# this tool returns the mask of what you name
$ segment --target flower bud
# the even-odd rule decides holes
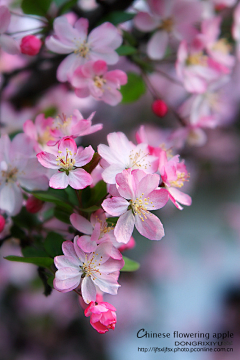
[[[40,49],[42,45],[42,41],[40,39],[33,35],[29,35],[24,37],[23,37],[21,41],[20,48],[22,53],[25,54],[32,56],[38,54]]]
[[[4,217],[1,215],[0,216],[0,234],[4,229],[6,221]]]
[[[94,329],[98,331],[100,333],[106,333],[110,329],[114,329],[117,320],[116,315],[116,309],[110,304],[106,302],[102,302],[96,303],[92,301],[89,305],[85,310],[84,313],[86,317],[90,316],[90,323]]]
[[[31,196],[27,199],[26,206],[26,210],[30,213],[34,213],[32,214],[36,213],[41,210],[43,205],[43,201],[42,201],[38,199],[33,196]]]
[[[155,100],[152,105],[152,110],[154,114],[160,117],[164,117],[166,114],[168,110],[168,108],[166,104],[163,100],[159,99],[157,100]]]

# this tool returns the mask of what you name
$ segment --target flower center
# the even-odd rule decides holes
[[[198,53],[189,54],[189,55],[186,61],[186,65],[198,65],[207,66],[207,57],[205,54],[204,56],[202,52],[196,52]]]
[[[130,166],[126,168],[130,168],[135,169],[137,168],[144,169],[146,170],[150,165],[148,161],[146,161],[146,157],[150,154],[146,153],[148,154],[144,153],[140,148],[139,152],[136,152],[135,154],[134,150],[131,150],[129,157],[130,161]]]
[[[5,182],[7,183],[11,183],[16,182],[17,178],[18,169],[16,168],[12,168],[10,165],[8,170],[2,170],[1,173],[2,177],[5,178]]]
[[[58,150],[59,155],[58,155],[56,159],[57,163],[57,164],[61,169],[59,170],[66,171],[67,173],[68,176],[68,172],[74,168],[75,168],[74,166],[76,161],[73,157],[73,153],[68,149],[66,147],[66,151],[65,155],[61,155],[62,153],[62,151]],[[74,155],[76,155],[75,153]]]
[[[159,28],[160,29],[165,30],[165,31],[170,33],[172,31],[174,23],[172,18],[165,18],[167,19],[163,19],[161,24]]]
[[[142,195],[134,200],[130,200],[130,207],[131,207],[134,214],[134,215],[138,215],[143,222],[146,218],[147,219],[146,213],[149,213],[147,209],[147,205],[149,204],[149,197],[147,198],[142,198],[144,197],[144,193],[142,193]]]
[[[183,186],[185,181],[189,181],[188,179],[190,176],[191,175],[184,172],[177,172],[177,179],[173,181],[170,181],[171,186],[177,187],[180,188]]]
[[[80,42],[78,39],[76,42],[75,40],[75,44],[77,48],[74,51],[75,54],[80,56],[84,58],[86,58],[89,52],[89,46],[86,41],[85,39],[84,41],[80,43]]]
[[[44,132],[43,134],[38,136],[38,140],[37,140],[40,145],[42,146],[46,145],[48,141],[53,140],[53,138],[50,133],[50,128],[48,127]]]
[[[224,54],[228,54],[231,50],[231,46],[227,41],[227,40],[223,38],[221,39],[220,39],[216,42],[215,43],[212,48],[214,50],[222,52]]]
[[[82,277],[86,277],[92,276],[93,280],[97,279],[96,278],[96,276],[97,272],[100,276],[101,274],[101,272],[99,270],[99,266],[101,265],[102,257],[101,255],[99,262],[98,262],[95,257],[95,251],[94,253],[93,251],[92,256],[89,260],[87,253],[85,256],[85,261],[82,266],[80,266],[81,269],[83,273]],[[99,255],[97,254],[96,254],[97,257]]]
[[[103,85],[106,84],[106,80],[102,78],[104,77],[102,76],[95,76],[93,80],[96,87],[101,88],[102,88]]]

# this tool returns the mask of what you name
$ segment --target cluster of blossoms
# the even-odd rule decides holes
[[[108,146],[100,143],[95,151],[91,145],[84,147],[79,145],[82,137],[103,129],[102,123],[92,125],[94,111],[85,119],[76,105],[70,116],[59,110],[62,106],[56,101],[59,116],[46,116],[38,108],[21,123],[23,131],[15,136],[11,142],[7,134],[0,136],[0,234],[8,237],[14,220],[14,232],[21,222],[17,219],[25,210],[35,215],[36,227],[19,234],[24,237],[41,235],[43,248],[46,234],[54,226],[61,234],[60,223],[66,225],[63,232],[62,253],[50,252],[52,265],[46,267],[46,278],[54,274],[53,287],[60,292],[76,291],[86,316],[90,318],[90,323],[100,334],[116,327],[116,309],[110,304],[103,301],[103,294],[116,295],[120,286],[118,282],[120,272],[126,265],[122,252],[135,246],[135,241],[132,235],[135,227],[140,234],[150,240],[161,240],[164,235],[163,225],[155,211],[163,208],[169,200],[179,210],[191,205],[191,197],[181,190],[190,177],[184,161],[180,159],[179,150],[185,145],[203,145],[207,140],[204,128],[214,128],[222,124],[231,99],[226,97],[226,90],[231,81],[235,66],[240,57],[240,4],[233,0],[192,1],[184,0],[146,0],[144,10],[134,8],[131,14],[131,32],[127,33],[128,25],[115,27],[111,22],[104,22],[88,33],[89,21],[83,17],[72,23],[67,15],[60,14],[45,26],[48,18],[42,20],[41,30],[37,35],[31,34],[18,39],[12,37],[8,30],[12,14],[6,6],[0,6],[0,45],[5,52],[11,54],[40,55],[37,61],[48,60],[42,64],[43,68],[56,59],[60,65],[55,70],[57,79],[68,93],[73,89],[78,101],[90,97],[114,107],[122,101],[121,85],[128,85],[128,76],[124,71],[113,68],[109,70],[108,65],[116,65],[119,59],[117,49],[122,49],[140,73],[136,75],[139,81],[145,81],[155,100],[151,110],[162,118],[170,111],[179,121],[182,128],[150,132],[147,126],[141,126],[136,135],[137,144],[131,143],[123,132],[112,132],[107,135]],[[224,19],[220,11],[231,7],[233,22],[231,35],[236,44],[236,55],[226,38],[222,37],[221,27]],[[174,106],[169,98],[164,99],[165,89],[161,84],[164,77],[181,88],[181,100]],[[10,86],[3,95],[9,119],[8,97],[14,95]],[[170,56],[169,68],[164,67],[164,63]],[[10,120],[1,119],[0,125],[5,124]],[[126,93],[134,93],[130,85]],[[51,216],[45,219],[46,213],[52,211]],[[56,105],[53,101],[48,103],[48,107]],[[66,56],[63,61],[58,54]],[[42,252],[48,257],[45,247]],[[8,223],[8,234],[4,233]]]

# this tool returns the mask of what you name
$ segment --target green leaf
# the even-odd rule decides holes
[[[67,210],[70,212],[74,211],[73,210],[72,207],[69,203],[69,201],[67,193],[63,190],[61,190],[49,188],[47,191],[30,191],[32,192],[25,190],[35,196],[37,198],[41,200],[46,202],[50,202],[55,204],[62,208]]]
[[[103,200],[103,199],[107,194],[107,187],[106,183],[102,180],[101,180],[93,187],[95,188],[91,188],[91,199],[90,203],[91,205],[98,204],[100,205]]]
[[[130,32],[123,30],[122,31],[123,37],[125,41],[126,42],[130,45],[134,47],[137,46],[138,43],[136,39]]]
[[[122,86],[120,92],[121,92],[123,97],[122,102],[123,103],[128,103],[133,102],[137,100],[145,93],[146,89],[145,83],[140,75],[130,72],[128,74],[128,82],[126,85]]]
[[[76,192],[72,187],[68,186],[65,190],[65,192],[66,192],[68,196],[69,202],[75,206],[78,206],[79,205],[78,200],[76,193]]]
[[[123,256],[123,259],[125,263],[124,267],[121,270],[121,271],[125,271],[130,272],[135,271],[139,269],[140,265],[139,263],[126,257],[127,256]]]
[[[47,284],[53,288],[53,284],[54,276],[52,275],[50,276],[49,276],[47,280]]]
[[[120,46],[117,50],[116,48],[116,51],[120,56],[125,56],[132,55],[136,53],[137,53],[137,49],[129,45],[124,45]]]
[[[110,217],[106,219],[106,221],[110,226],[114,225],[115,226],[119,218],[120,217]]]
[[[93,205],[95,206],[87,207],[89,208],[85,208],[79,209],[84,212],[91,213],[96,211],[101,207],[99,206]]]
[[[64,1],[58,0],[54,0],[55,2],[58,1],[59,3],[62,2],[62,6],[61,4],[59,10],[59,15],[61,15],[67,12],[76,4],[78,0],[67,0],[63,2]]]
[[[119,25],[117,24],[122,23],[133,19],[135,15],[136,14],[130,13],[129,13],[122,11],[114,11],[112,12],[106,16],[102,18],[100,23],[106,22],[110,22],[114,25]]]
[[[34,264],[38,266],[49,268],[53,265],[53,259],[52,259],[49,257],[28,257],[12,256],[9,256],[5,257],[6,260],[18,262],[29,263]]]
[[[46,15],[52,1],[53,0],[23,0],[21,6],[22,9],[25,14],[29,14],[41,16],[45,16]]]
[[[54,216],[59,220],[65,223],[70,224],[71,224],[70,221],[70,215],[72,214],[67,213],[64,211],[58,208],[55,208],[54,211]]]
[[[63,254],[62,251],[62,244],[65,240],[64,239],[61,235],[54,232],[50,232],[47,236],[44,243],[44,247],[47,253],[52,257],[58,256]]]
[[[31,258],[32,257],[48,257],[48,255],[45,250],[41,247],[36,247],[28,246],[23,248],[22,247],[22,252],[23,256],[27,258],[27,257]]]

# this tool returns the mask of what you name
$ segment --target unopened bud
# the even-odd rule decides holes
[[[152,105],[152,110],[154,113],[156,115],[160,117],[164,117],[166,114],[168,110],[168,108],[166,104],[163,100],[157,99],[159,100],[155,100]]]
[[[21,41],[20,48],[22,53],[25,54],[32,56],[38,54],[40,49],[42,45],[42,41],[40,39],[33,35],[29,35],[24,37],[23,37]]]
[[[4,217],[1,215],[0,216],[0,234],[4,229],[6,221]]]
[[[36,213],[41,210],[43,205],[43,201],[42,201],[38,199],[33,196],[30,196],[27,201],[26,204],[26,210],[30,213]]]

